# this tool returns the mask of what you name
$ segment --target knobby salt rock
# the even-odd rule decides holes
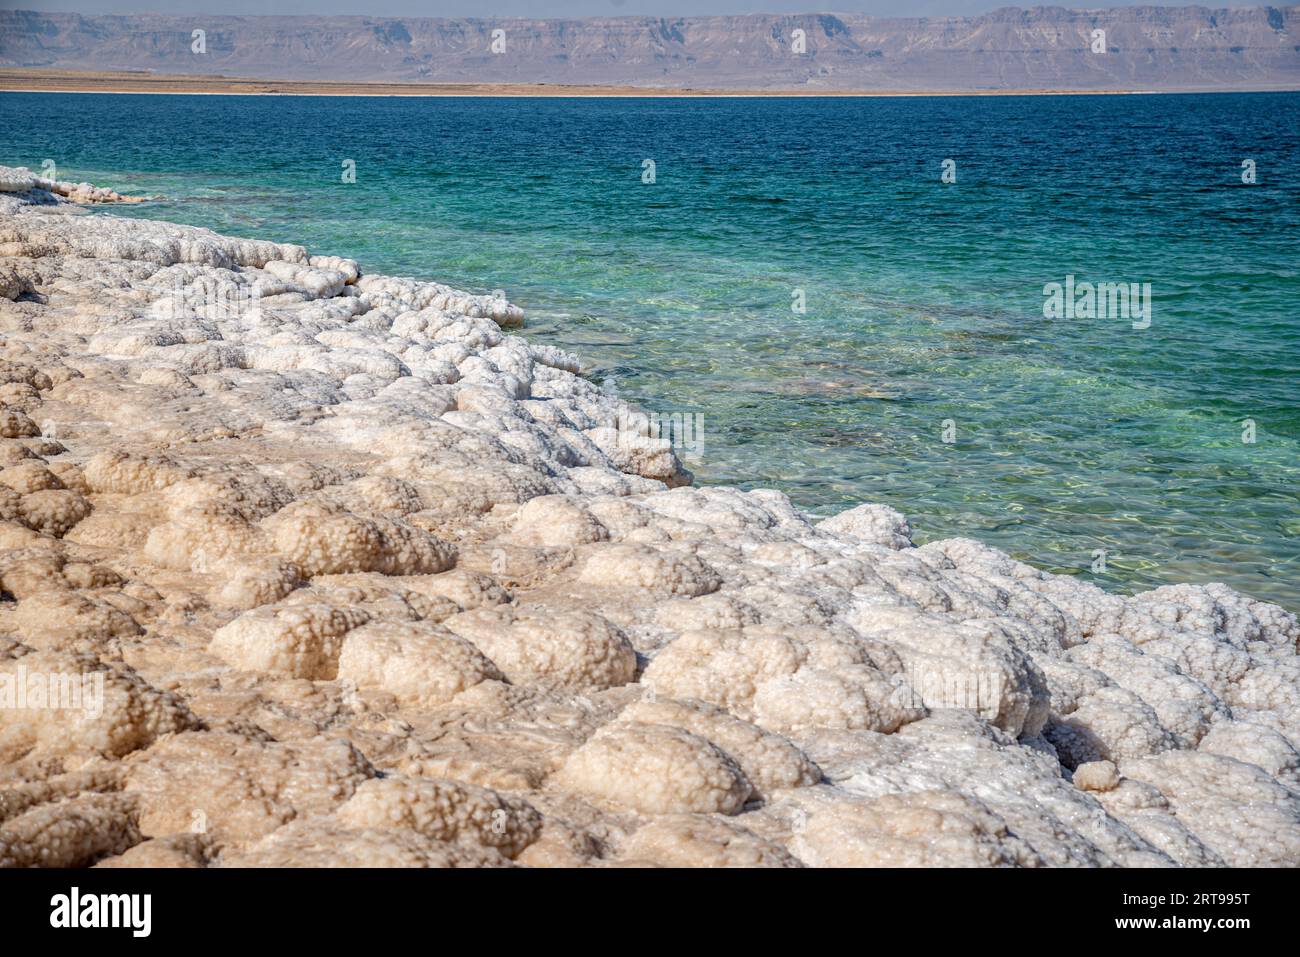
[[[866,504],[818,522],[777,492],[693,487],[671,449],[622,444],[613,423],[640,413],[581,377],[578,357],[516,334],[524,314],[508,301],[414,279],[366,275],[354,261],[282,243],[226,237],[201,228],[78,212],[75,203],[125,201],[110,191],[47,182],[22,169],[0,172],[0,705],[0,864],[220,866],[573,866],[607,861],[678,866],[1036,865],[1284,865],[1300,861],[1300,625],[1292,614],[1219,585],[1165,587],[1129,599],[1034,568],[969,539],[914,545],[907,519],[889,507]],[[13,695],[31,676],[102,676],[98,712]]]

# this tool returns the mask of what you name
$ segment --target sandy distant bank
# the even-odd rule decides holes
[[[62,92],[346,96],[508,96],[597,97],[694,96],[717,97],[786,96],[835,97],[963,95],[1046,95],[1151,92],[1140,90],[1071,90],[1047,89],[967,90],[832,90],[814,89],[762,90],[687,88],[654,88],[612,85],[501,83],[414,83],[303,81],[244,78],[215,75],[164,74],[141,71],[102,72],[0,67],[0,92]]]

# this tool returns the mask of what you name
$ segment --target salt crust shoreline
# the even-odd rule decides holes
[[[1295,865],[1300,859],[1300,623],[1288,612],[1217,585],[1164,587],[1126,599],[1031,567],[970,539],[913,546],[905,518],[873,504],[816,523],[777,492],[691,487],[672,451],[627,441],[612,425],[628,408],[579,376],[577,357],[507,332],[524,320],[517,306],[428,282],[362,274],[355,261],[174,224],[79,213],[76,204],[127,199],[0,166],[0,866],[11,866],[1150,866]],[[11,697],[18,677],[93,676],[103,689],[99,708],[50,707]]]

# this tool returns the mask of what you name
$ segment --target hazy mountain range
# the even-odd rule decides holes
[[[566,20],[339,17],[333,16],[271,17],[125,15],[121,16],[0,11],[0,65],[87,70],[132,70],[304,80],[623,84],[650,87],[906,90],[937,89],[1300,89],[1300,6],[1215,9],[1200,7],[1139,7],[1073,11],[1058,7],[1004,8],[982,16],[908,19],[839,14],[587,18]],[[194,30],[204,30],[205,52],[194,52]],[[1105,30],[1105,52],[1094,51],[1096,30]],[[797,30],[803,31],[804,52],[798,53]]]

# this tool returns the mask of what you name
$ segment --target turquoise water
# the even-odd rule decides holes
[[[1300,94],[857,99],[398,99],[2,94],[5,164],[56,161],[59,176],[163,198],[113,213],[171,219],[356,257],[367,270],[430,277],[478,291],[502,289],[529,312],[529,335],[579,351],[591,376],[655,411],[701,413],[705,448],[687,462],[701,482],[776,487],[821,515],[864,501],[889,502],[910,516],[920,541],[961,534],[981,539],[1035,564],[1128,592],[1175,581],[1220,581],[1300,610]],[[1154,316],[1145,330],[1122,318],[1043,319],[1043,285],[1070,275],[1090,281],[1151,283]],[[1255,160],[1258,183],[1242,184],[1242,159]],[[341,183],[342,160],[356,160],[356,183]],[[956,160],[956,183],[941,183],[943,160]],[[805,290],[806,313],[791,311],[794,289]],[[656,183],[643,184],[643,160],[654,160]],[[1255,422],[1256,442],[1242,443],[1245,419]],[[1105,571],[1093,571],[1096,549],[1106,550]]]

